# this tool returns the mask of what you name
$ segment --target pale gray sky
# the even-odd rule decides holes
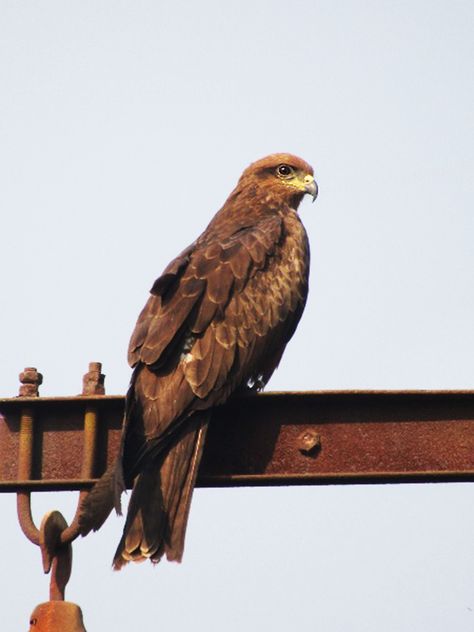
[[[305,202],[300,210],[313,246],[310,296],[303,320],[269,389],[382,388],[472,388],[474,347],[473,90],[472,80],[474,3],[460,1],[370,2],[266,1],[135,2],[0,1],[0,181],[2,282],[0,396],[16,395],[19,370],[34,365],[46,375],[42,395],[78,394],[89,360],[103,361],[108,394],[125,392],[130,373],[125,358],[128,339],[151,284],[171,258],[195,238],[229,194],[244,166],[273,151],[291,151],[313,164],[321,191],[316,205]],[[138,565],[113,574],[109,565],[123,522],[113,516],[101,532],[75,544],[75,562],[66,598],[81,604],[88,630],[182,629],[242,631],[304,629],[331,632],[471,631],[474,627],[474,487],[470,485],[377,486],[196,491],[183,565]],[[12,495],[1,496],[3,561],[0,577],[3,630],[27,629],[30,610],[47,597],[49,578],[42,576],[39,551],[18,532]],[[76,495],[35,495],[36,520],[48,509],[59,508],[71,519]]]

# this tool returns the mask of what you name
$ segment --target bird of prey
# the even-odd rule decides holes
[[[310,253],[307,235],[296,210],[305,194],[317,198],[317,187],[311,166],[296,156],[281,152],[252,163],[243,173],[224,205],[199,237],[169,264],[153,285],[149,299],[139,317],[129,345],[128,360],[134,369],[127,395],[120,453],[116,465],[103,476],[84,502],[80,522],[83,535],[100,527],[114,506],[120,513],[120,496],[127,486],[133,485],[124,531],[113,561],[114,568],[119,569],[127,562],[147,559],[157,563],[165,554],[168,560],[181,561],[188,514],[211,411],[234,394],[247,390],[261,390],[274,372],[303,312],[307,296]]]

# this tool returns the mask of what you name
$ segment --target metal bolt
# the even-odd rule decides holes
[[[43,383],[43,378],[42,374],[38,372],[36,368],[32,367],[26,367],[24,371],[20,373],[19,378],[21,385],[19,391],[19,397],[39,397],[39,386]]]
[[[83,377],[83,386],[82,395],[105,395],[105,389],[104,385],[105,375],[101,373],[102,365],[100,362],[91,362],[89,365],[89,370]]]
[[[306,455],[310,455],[315,453],[321,446],[321,439],[319,433],[318,433],[312,429],[307,429],[300,434],[297,439],[297,446],[300,452]]]

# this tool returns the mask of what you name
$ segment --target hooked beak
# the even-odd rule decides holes
[[[314,202],[318,194],[318,187],[316,181],[315,181],[313,176],[309,175],[306,175],[304,179],[305,187],[305,192],[311,195]]]

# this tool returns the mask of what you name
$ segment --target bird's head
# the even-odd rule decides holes
[[[242,186],[255,186],[268,197],[268,202],[286,203],[296,209],[305,194],[311,195],[314,201],[319,193],[313,170],[311,166],[299,157],[286,153],[277,153],[266,157],[251,164],[243,173],[238,184]]]

